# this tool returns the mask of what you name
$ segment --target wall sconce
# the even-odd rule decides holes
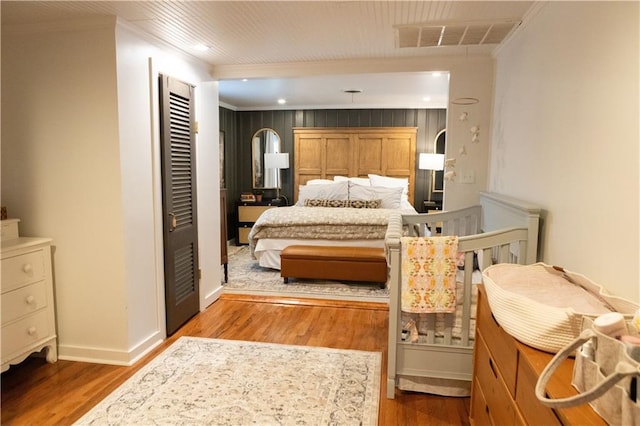
[[[276,177],[277,183],[276,187],[277,189],[277,200],[280,200],[281,178],[281,170],[289,168],[289,153],[264,153],[264,159],[265,169],[276,169],[277,171]]]
[[[425,170],[438,171],[444,169],[445,156],[444,154],[426,153],[420,153],[419,160],[419,164],[418,168],[421,170]],[[431,182],[427,182],[428,190],[428,197],[427,201],[431,201],[432,189]],[[433,180],[433,172],[431,178]]]

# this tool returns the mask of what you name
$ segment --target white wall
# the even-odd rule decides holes
[[[455,172],[456,176],[450,181],[445,180],[444,208],[449,210],[467,207],[479,203],[479,192],[485,190],[487,184],[490,143],[490,123],[493,100],[493,91],[494,61],[489,57],[480,57],[476,58],[464,58],[450,65],[450,77],[449,102],[447,116],[446,159],[455,159],[455,165],[447,170]],[[479,127],[480,131],[478,140],[474,142],[470,131],[471,127]],[[477,103],[462,105],[456,102],[468,103],[462,98],[477,99]],[[466,112],[466,119],[461,121],[460,116]],[[464,174],[470,176],[469,180],[463,181]]]
[[[497,55],[495,103],[489,189],[540,204],[547,211],[543,231],[543,260],[583,274],[617,294],[635,300],[640,300],[639,253],[639,48],[639,2],[547,2],[529,19],[516,35]]]
[[[219,229],[219,189],[218,146],[219,124],[217,83],[203,83],[210,79],[207,65],[150,43],[143,34],[119,20],[116,30],[121,163],[123,206],[125,234],[128,291],[128,305],[138,307],[129,313],[129,350],[135,354],[142,353],[153,339],[162,338],[165,333],[161,187],[160,174],[159,110],[158,79],[160,72],[196,86],[195,99],[196,120],[201,124],[196,140],[196,157],[199,246],[200,267],[203,272],[200,289],[200,305],[202,310],[216,299],[221,291],[219,260],[220,256]]]
[[[117,143],[118,127],[115,57],[113,22],[106,21],[91,28],[39,28],[29,31],[2,27],[2,204],[7,206],[10,216],[20,218],[22,235],[52,237],[54,249],[54,279],[60,353],[80,347],[121,349],[126,347],[126,328],[127,316],[123,238],[122,200],[120,190],[120,154]]]
[[[220,126],[219,121],[218,82],[201,82],[196,89],[196,112],[199,125],[199,132],[197,138],[197,184],[198,192],[199,260],[202,273],[202,278],[200,284],[200,305],[201,311],[218,298],[222,292],[222,284],[223,280],[220,261],[221,257],[220,232],[221,213],[220,196],[219,141]]]
[[[20,217],[22,234],[53,237],[54,243],[54,278],[60,358],[124,364],[129,364],[159,342],[165,336],[162,251],[160,174],[157,125],[157,72],[163,72],[196,85],[196,113],[202,129],[197,138],[197,164],[199,192],[200,265],[203,271],[201,286],[201,308],[215,300],[220,289],[218,179],[218,112],[216,83],[200,84],[210,79],[206,65],[181,56],[162,46],[156,46],[111,18],[77,24],[2,29],[2,205],[7,206],[11,217]]]

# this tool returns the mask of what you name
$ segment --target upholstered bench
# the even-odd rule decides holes
[[[383,248],[361,247],[297,245],[293,245],[285,248],[281,253],[281,275],[287,284],[290,277],[316,279],[324,279],[346,281],[377,282],[384,286],[387,280],[387,263]]]

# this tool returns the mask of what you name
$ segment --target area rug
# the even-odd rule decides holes
[[[374,352],[190,337],[182,337],[124,383],[78,421],[77,425],[250,425],[377,425],[381,374],[381,353]]]
[[[256,260],[252,258],[248,245],[230,248],[228,268],[228,282],[224,286],[224,293],[246,294],[272,296],[283,296],[360,301],[389,303],[389,292],[387,288],[381,289],[378,283],[350,283],[327,280],[301,280],[292,278],[285,285],[279,271],[261,267]]]

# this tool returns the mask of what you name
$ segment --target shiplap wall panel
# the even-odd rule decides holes
[[[221,130],[225,131],[226,143],[226,179],[228,191],[228,210],[230,218],[229,226],[232,230],[234,226],[234,203],[239,197],[241,192],[251,190],[251,138],[256,131],[264,127],[272,128],[280,135],[282,143],[282,151],[290,153],[291,168],[293,165],[293,127],[337,127],[343,120],[346,127],[417,127],[416,146],[416,157],[422,152],[432,152],[434,139],[437,133],[446,127],[446,109],[362,109],[340,110],[294,110],[262,111],[232,111],[221,107]],[[413,202],[420,211],[422,200],[427,196],[427,171],[416,170],[415,196]],[[293,200],[293,169],[282,171],[282,188],[281,193]]]

